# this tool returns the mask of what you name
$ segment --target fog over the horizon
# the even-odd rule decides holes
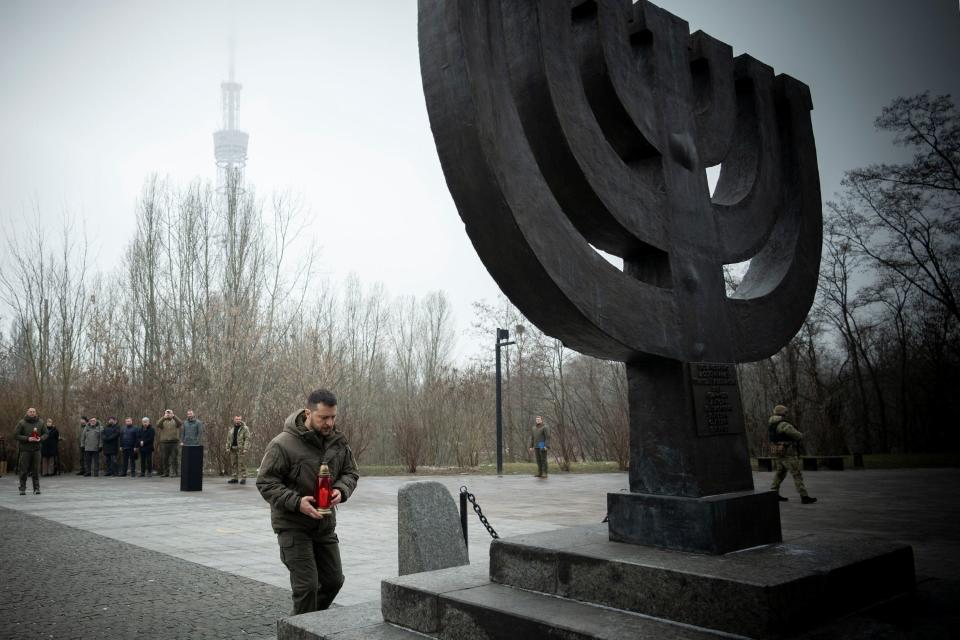
[[[320,269],[335,282],[354,271],[365,285],[381,281],[392,295],[421,295],[440,288],[449,295],[457,319],[460,357],[474,353],[475,341],[464,336],[472,320],[471,302],[481,298],[493,299],[499,291],[471,247],[444,182],[427,117],[419,74],[416,4],[413,0],[369,2],[257,1],[3,0],[0,9],[0,233],[6,233],[38,209],[43,222],[58,229],[65,210],[82,222],[92,243],[96,269],[107,272],[117,267],[135,227],[135,204],[146,177],[154,172],[182,185],[196,178],[216,179],[211,133],[220,126],[220,83],[227,76],[229,30],[235,24],[237,80],[243,84],[239,126],[250,134],[247,179],[263,197],[284,188],[298,195],[310,213],[303,250],[319,251]],[[838,189],[843,170],[896,157],[889,138],[874,132],[873,120],[893,97],[923,92],[960,94],[960,9],[956,0],[662,0],[656,3],[689,21],[692,31],[699,29],[810,85],[823,197],[829,200]]]

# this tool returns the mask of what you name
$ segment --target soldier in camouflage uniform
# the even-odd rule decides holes
[[[251,443],[249,428],[242,419],[242,415],[236,415],[232,426],[227,433],[226,449],[233,471],[233,477],[227,482],[231,484],[246,484],[247,470],[245,457]]]
[[[768,434],[774,459],[775,471],[771,489],[776,491],[780,502],[789,500],[779,494],[779,488],[788,471],[792,474],[797,489],[803,504],[810,504],[816,502],[816,498],[810,497],[805,487],[801,469],[799,449],[803,436],[786,418],[788,410],[785,405],[776,405],[773,410],[773,414],[768,421]]]
[[[257,480],[257,486],[262,496],[271,506],[271,524],[278,537],[282,561],[289,570],[294,604],[292,615],[327,609],[341,588],[344,580],[336,530],[336,505],[345,502],[352,494],[359,478],[356,462],[343,434],[335,429],[337,399],[330,391],[320,388],[309,395],[306,408],[289,415],[281,432],[267,446]],[[317,511],[313,496],[321,464],[328,465],[332,481],[332,513],[324,515]]]

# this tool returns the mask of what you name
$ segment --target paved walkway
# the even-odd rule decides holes
[[[252,482],[244,486],[226,484],[223,478],[205,478],[203,493],[179,492],[179,479],[84,478],[71,475],[41,479],[43,495],[18,496],[15,476],[0,478],[0,505],[221,571],[289,590],[288,574],[280,561],[275,537],[270,529],[268,508]],[[809,490],[821,500],[817,505],[801,506],[788,477],[782,493],[792,499],[781,506],[784,535],[788,539],[822,530],[857,536],[876,535],[914,545],[918,576],[954,580],[960,573],[960,469],[926,469],[922,470],[819,471],[805,474]],[[544,481],[524,476],[466,476],[435,477],[456,495],[461,484],[467,484],[500,534],[510,536],[599,521],[604,517],[606,492],[624,490],[626,474],[555,475]],[[397,574],[397,489],[412,477],[362,478],[354,497],[337,512],[346,584],[336,602],[347,605],[379,598],[380,579]],[[486,560],[490,538],[471,514],[470,553],[474,562]],[[754,474],[757,487],[768,487],[771,473]]]
[[[114,639],[144,637],[164,639],[214,640],[245,638],[264,640],[276,637],[276,619],[289,614],[290,598],[288,590],[271,586],[27,514],[0,508],[0,555],[3,559],[0,582],[0,638],[27,640],[43,638]]]

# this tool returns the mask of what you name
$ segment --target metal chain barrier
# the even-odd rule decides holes
[[[474,495],[468,491],[467,487],[465,485],[460,487],[461,501],[464,496],[472,505],[479,519],[493,539],[498,539],[499,535],[489,523],[487,519],[484,515]]]

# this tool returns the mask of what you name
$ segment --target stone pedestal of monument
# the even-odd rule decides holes
[[[699,553],[719,554],[781,541],[779,502],[772,491],[755,491],[749,461],[736,368],[729,363],[681,363],[662,358],[626,365],[630,407],[630,459],[629,492],[607,495],[610,540]]]
[[[609,541],[606,526],[587,526],[496,540],[491,544],[489,569],[482,565],[463,566],[383,580],[380,616],[375,615],[371,605],[363,605],[351,619],[348,606],[334,614],[322,612],[281,620],[279,640],[332,637],[412,638],[407,629],[436,639],[504,639],[546,637],[623,639],[636,638],[668,638],[681,639],[726,637],[775,638],[817,628],[842,615],[913,593],[914,567],[911,546],[879,540],[816,534],[727,554],[698,554]]]
[[[490,580],[495,583],[718,631],[759,638],[775,637],[808,628],[869,605],[911,593],[915,585],[912,547],[887,541],[817,534],[721,555],[687,553],[610,541],[603,526],[588,526],[495,541],[491,547]]]
[[[776,492],[770,491],[746,491],[698,498],[630,493],[608,493],[609,539],[616,542],[650,545],[670,549],[700,553],[719,554],[781,541],[781,531]]]

